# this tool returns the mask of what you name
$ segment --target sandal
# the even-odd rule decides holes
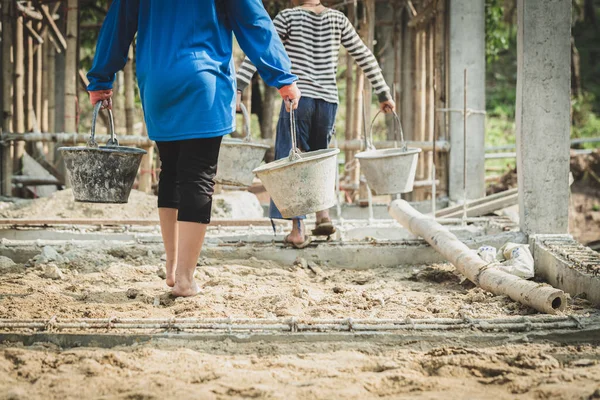
[[[312,230],[312,234],[316,236],[330,236],[336,232],[336,228],[335,227],[330,219],[325,219],[318,223],[317,222],[316,228]]]
[[[304,242],[298,244],[291,241],[289,239],[290,234],[288,234],[284,239],[284,243],[292,245],[294,248],[299,249],[303,249],[307,247],[312,241],[312,240],[311,236],[306,235],[305,238]]]

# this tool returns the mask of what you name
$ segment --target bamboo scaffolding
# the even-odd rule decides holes
[[[512,299],[544,313],[554,314],[566,308],[566,298],[563,291],[552,287],[523,279],[494,268],[493,265],[484,261],[463,243],[452,233],[434,220],[423,215],[410,206],[406,201],[396,200],[390,204],[389,211],[391,216],[412,233],[423,238],[447,260],[453,264],[462,275],[483,289],[497,295],[507,295]]]
[[[67,132],[77,132],[77,87],[76,83],[78,67],[77,53],[78,41],[78,0],[67,0],[66,23],[66,46],[65,69],[65,76],[64,87],[65,91],[64,98],[64,130]]]
[[[33,142],[48,142],[68,144],[85,144],[89,141],[90,134],[72,133],[39,133],[38,132],[21,134],[15,133],[4,133],[0,136],[2,141]],[[122,136],[118,138],[120,144],[126,146],[146,147],[151,146],[153,142],[147,137],[139,136]],[[105,143],[110,139],[110,135],[96,135],[96,141],[99,143]]]
[[[14,41],[14,61],[15,65],[14,72],[14,129],[19,132],[25,132],[24,94],[24,81],[25,77],[24,68],[24,38],[23,34],[24,26],[22,16],[18,16],[16,20],[16,25]],[[14,145],[13,164],[13,173],[19,173],[21,169],[20,161],[24,152],[24,143],[17,143]]]
[[[13,130],[13,101],[14,79],[14,62],[13,51],[14,31],[13,0],[3,0],[2,3],[2,101],[2,132],[8,132]],[[10,196],[12,192],[12,186],[11,179],[13,166],[12,159],[12,148],[9,142],[2,145],[2,171],[0,192],[6,196]]]

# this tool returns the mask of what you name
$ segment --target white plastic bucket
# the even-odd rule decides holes
[[[373,145],[372,133],[373,127],[373,123],[381,111],[379,111],[375,116],[371,124],[367,146],[367,150],[356,154],[355,157],[359,160],[361,171],[364,175],[368,185],[374,194],[379,195],[405,193],[411,192],[413,189],[416,172],[419,153],[423,150],[419,148],[407,148],[404,139],[403,132],[400,120],[397,114],[393,113],[399,129],[401,144],[399,148],[383,149],[375,149]]]
[[[244,105],[240,104],[244,120],[244,124],[246,135],[245,139],[239,139],[227,138],[222,140],[220,151],[215,180],[218,184],[242,187],[248,187],[252,185],[254,177],[253,170],[259,166],[270,146],[251,142],[250,120],[249,115]]]

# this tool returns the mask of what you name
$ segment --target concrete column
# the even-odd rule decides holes
[[[528,234],[568,233],[569,183],[570,94],[571,0],[518,0],[518,61],[516,115],[518,180],[521,230]]]
[[[464,106],[463,83],[464,70],[468,68],[467,101],[467,107],[476,110],[485,110],[485,2],[481,0],[450,0],[449,75],[449,108],[462,110]],[[467,118],[467,199],[473,199],[485,196],[485,153],[485,116],[481,114],[473,114]],[[458,112],[450,112],[450,139],[451,143],[449,181],[449,196],[452,201],[461,201],[463,197],[464,140],[463,115]]]

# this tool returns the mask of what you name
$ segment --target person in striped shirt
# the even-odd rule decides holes
[[[276,16],[273,22],[292,63],[292,73],[298,76],[297,85],[302,94],[296,113],[296,119],[298,147],[305,152],[327,148],[334,131],[336,114],[339,100],[336,78],[340,45],[344,46],[361,68],[371,83],[383,111],[392,112],[396,107],[378,64],[373,54],[362,41],[348,19],[342,12],[325,7],[315,0],[305,2],[293,0],[294,8],[285,9]],[[281,109],[277,129],[275,149],[275,160],[287,157],[292,146],[290,134],[290,119],[283,102]],[[306,234],[303,222],[304,216],[296,216],[294,220],[292,231],[284,240],[298,248],[305,248],[310,242],[310,236]],[[246,56],[237,72],[238,106],[244,89],[250,84],[256,68]],[[316,225],[312,235],[329,235],[336,232],[327,209],[316,214]],[[269,215],[275,220],[283,218],[278,209],[271,200]]]

